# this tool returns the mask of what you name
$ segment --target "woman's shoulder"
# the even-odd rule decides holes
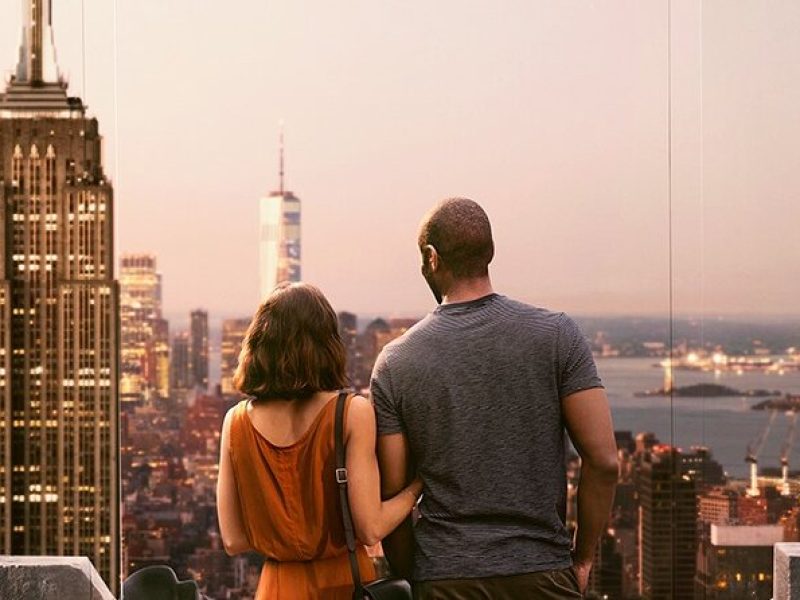
[[[374,410],[371,401],[367,398],[357,393],[350,395],[348,406],[348,414],[360,416],[373,414]]]
[[[225,420],[233,420],[239,418],[247,413],[248,406],[250,402],[250,397],[245,397],[235,404],[229,408],[226,413]]]
[[[362,432],[369,431],[370,427],[375,428],[375,415],[373,405],[369,399],[359,394],[353,394],[350,398],[347,406],[346,417],[347,432],[348,436],[353,432]]]
[[[227,410],[223,422],[223,435],[227,434],[228,436],[237,434],[242,420],[243,418],[247,418],[247,407],[249,402],[249,398],[244,398]]]

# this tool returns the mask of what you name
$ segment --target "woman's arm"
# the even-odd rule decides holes
[[[217,509],[220,532],[222,540],[226,553],[231,556],[248,551],[252,549],[246,535],[241,512],[239,496],[235,481],[230,453],[230,425],[235,408],[231,408],[225,416],[221,435],[219,467],[217,489]]]
[[[422,482],[417,479],[389,500],[381,502],[380,478],[376,453],[376,426],[374,410],[370,402],[361,396],[354,396],[350,402],[348,411],[345,437],[347,445],[346,458],[349,485],[348,489],[355,531],[359,540],[366,545],[372,545],[378,542],[400,525],[410,513],[422,490]]]

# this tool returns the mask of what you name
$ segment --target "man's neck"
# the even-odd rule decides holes
[[[487,296],[494,293],[490,278],[488,276],[484,277],[455,281],[443,297],[442,304],[448,304],[468,302],[474,300]]]

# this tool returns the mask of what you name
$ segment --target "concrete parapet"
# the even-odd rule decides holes
[[[14,556],[0,555],[0,600],[116,600],[88,558],[83,557],[29,556]]]

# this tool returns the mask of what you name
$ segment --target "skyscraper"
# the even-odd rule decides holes
[[[679,450],[663,445],[657,445],[640,456],[640,464],[636,474],[636,488],[639,499],[639,511],[640,595],[645,600],[664,600],[689,599],[693,598],[696,562],[697,534],[696,483],[690,476],[681,472],[682,458]]]
[[[81,98],[67,97],[67,83],[60,77],[55,60],[49,0],[24,0],[23,29],[18,68],[0,97],[0,214],[4,226],[0,232],[0,434],[0,554],[88,555],[110,588],[116,591],[119,571],[118,382],[119,289],[113,273],[113,192],[101,165],[101,140],[97,120],[88,116]]]
[[[227,319],[223,321],[222,327],[221,350],[221,361],[220,386],[222,394],[227,395],[237,393],[233,386],[233,379],[238,363],[238,359],[244,338],[250,323],[250,318],[244,318],[242,319]]]
[[[149,353],[150,363],[148,381],[158,395],[164,398],[168,397],[170,388],[170,371],[169,354],[170,350],[169,339],[169,322],[163,318],[159,318],[154,321],[153,330],[153,343]]]
[[[209,382],[209,338],[208,313],[204,310],[198,309],[191,312],[190,317],[189,345],[191,366],[190,370],[191,376],[191,387],[207,390]]]
[[[260,231],[259,237],[260,298],[264,300],[277,284],[285,281],[298,282],[301,277],[301,202],[291,191],[284,190],[284,157],[283,134],[281,130],[280,146],[279,189],[260,199],[259,214]]]
[[[155,390],[164,397],[168,392],[168,376],[165,372],[165,364],[168,360],[168,323],[162,318],[161,275],[157,272],[155,256],[148,254],[124,254],[120,262],[120,305],[121,339],[120,388],[124,397],[139,396],[146,390]]]
[[[703,528],[698,554],[695,598],[706,600],[732,600],[742,598],[771,598],[773,590],[773,549],[775,544],[785,541],[783,526],[779,524],[752,526],[746,525],[712,524]]]
[[[357,380],[360,357],[358,338],[357,316],[352,313],[343,311],[338,313],[338,331],[345,349],[347,358],[347,374],[350,385],[360,389],[363,383]]]
[[[177,391],[184,391],[192,387],[191,362],[190,353],[189,334],[185,330],[176,334],[172,340],[170,360],[170,389]]]

